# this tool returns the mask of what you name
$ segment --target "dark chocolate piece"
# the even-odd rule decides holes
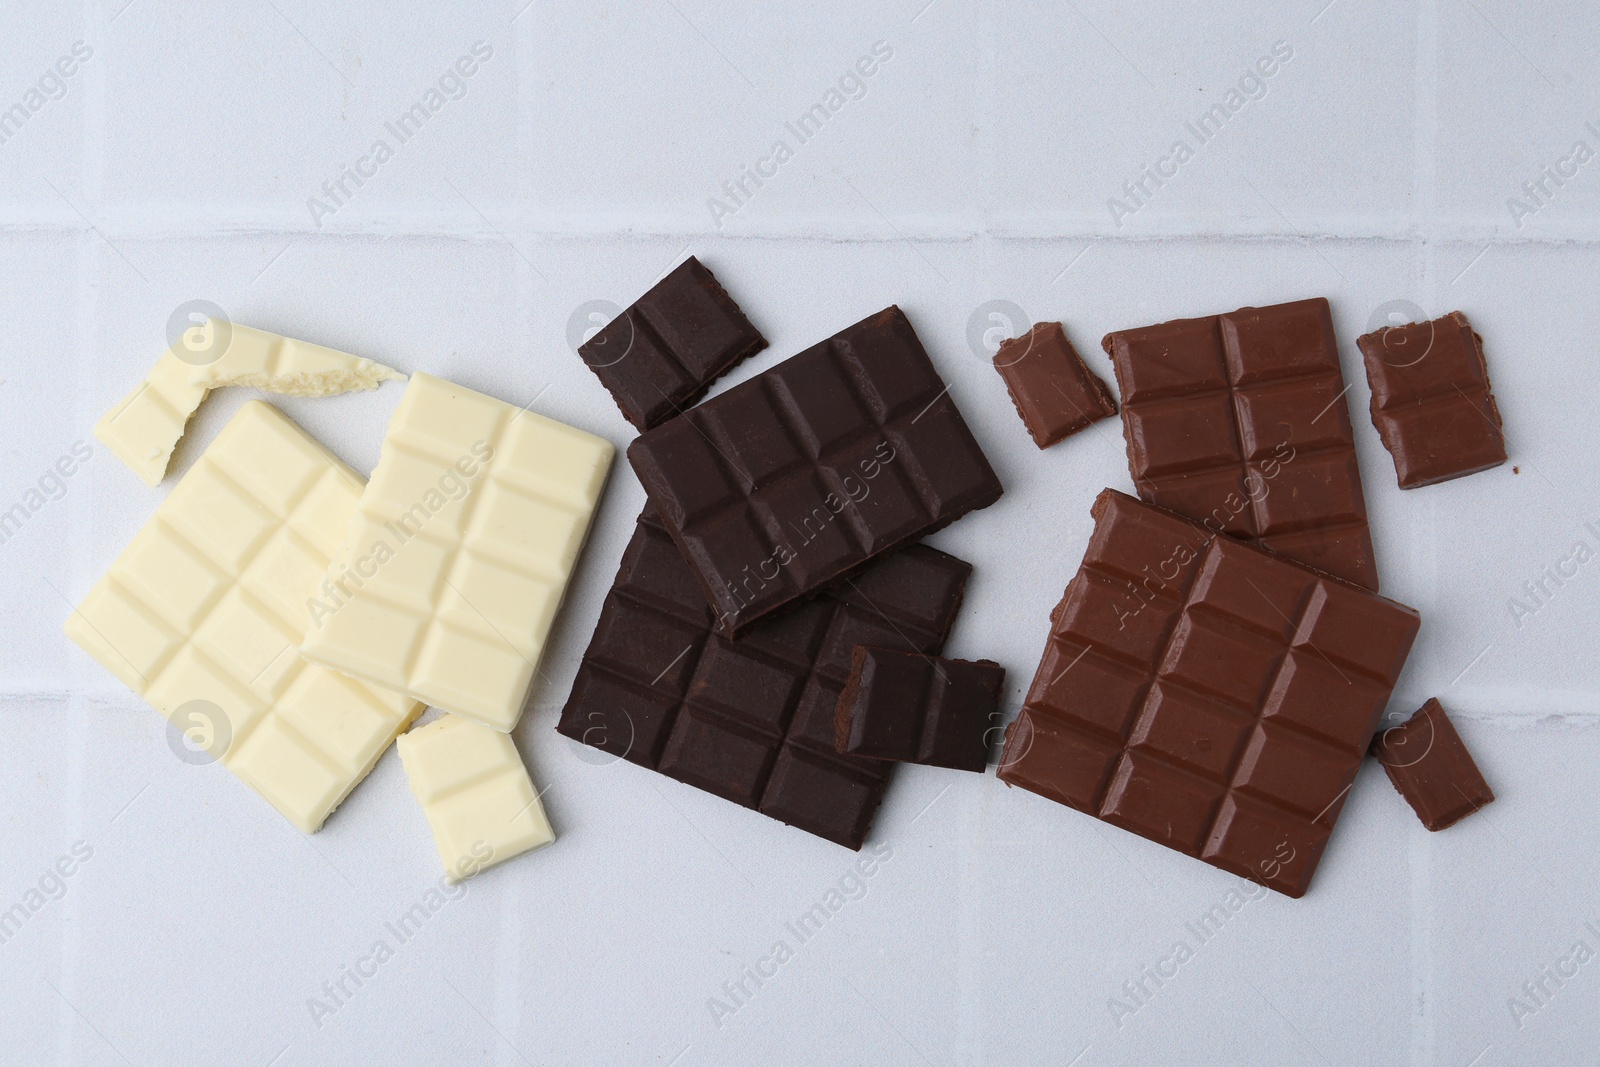
[[[737,641],[713,632],[713,617],[690,569],[658,519],[648,509],[640,518],[556,729],[570,737],[856,850],[861,847],[885,790],[892,763],[836,754],[833,713],[849,672],[851,650],[858,644],[882,645],[932,655],[941,649],[959,606],[971,565],[924,545],[912,545],[884,558],[843,584],[758,625]]]
[[[965,661],[858,645],[853,652],[850,675],[835,711],[835,748],[841,753],[893,761],[915,763],[980,772],[986,770],[989,752],[987,732],[993,726],[1006,671],[990,660]]]
[[[1383,765],[1394,787],[1407,800],[1429,832],[1443,830],[1496,799],[1439,701],[1434,697],[1402,725],[1387,730],[1373,739],[1371,752]]]
[[[580,356],[597,375],[629,422],[642,431],[664,422],[701,398],[715,380],[741,361],[765,348],[767,343],[705,266],[692,255],[578,349]]]
[[[1004,380],[1018,414],[1038,447],[1044,449],[1088,427],[1094,421],[1117,414],[1117,406],[1107,386],[1089,369],[1067,338],[1060,322],[1038,323],[1023,336],[1001,342],[993,363]]]
[[[1328,301],[1319,298],[1203,318],[1175,321],[1106,335],[1102,345],[1112,357],[1122,397],[1122,415],[1131,475],[1142,498],[1365,587],[1378,589],[1378,577]]]
[[[1008,729],[998,777],[1294,897],[1305,893],[1419,627],[1416,611],[1110,489],[1093,505],[1096,526],[1082,564],[1052,615],[1052,633],[1022,711]]]
[[[1358,338],[1371,391],[1371,418],[1394,461],[1399,488],[1406,489],[1432,484],[1496,467],[1507,460],[1501,417],[1490,386],[1481,340],[1462,313],[1457,310],[1437,320],[1381,329]]]
[[[635,439],[627,454],[665,526],[692,567],[726,634],[737,634],[765,615],[812,594],[872,560],[997,500],[1003,489],[902,311],[892,306]]]

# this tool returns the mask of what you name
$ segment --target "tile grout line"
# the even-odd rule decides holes
[[[1432,861],[1431,835],[1417,835],[1408,827],[1411,886],[1409,914],[1410,974],[1413,997],[1410,1060],[1413,1067],[1424,1067],[1435,1062],[1434,997],[1435,988],[1432,952]],[[1416,37],[1416,61],[1414,65],[1413,178],[1412,188],[1413,210],[1432,213],[1436,204],[1438,115],[1437,93],[1439,13],[1437,0],[1421,0],[1417,7]],[[1437,286],[1437,243],[1424,234],[1417,242],[1413,262],[1417,277],[1417,293],[1433,296]],[[1438,554],[1435,549],[1426,561],[1418,561],[1427,576],[1426,585],[1435,603],[1439,595]],[[1437,510],[1429,507],[1429,518],[1436,528]]]
[[[1021,242],[1114,240],[1131,244],[1184,242],[1255,241],[1294,244],[1341,242],[1408,245],[1419,240],[1493,247],[1600,245],[1600,219],[1572,219],[1557,229],[1530,223],[1523,231],[1507,230],[1502,223],[1462,218],[1418,223],[1425,214],[1413,207],[1412,216],[1386,224],[1353,225],[1345,216],[1329,216],[1321,228],[1306,226],[1293,230],[1241,226],[1200,229],[1177,227],[1118,230],[1089,215],[1044,217],[996,215],[986,208],[982,216],[945,213],[917,213],[896,217],[897,232],[885,234],[881,226],[818,228],[790,219],[713,235],[727,241],[810,241],[853,244],[899,244],[909,238],[926,243],[967,243],[982,238]],[[511,237],[538,240],[583,242],[664,239],[698,241],[708,236],[684,215],[623,214],[531,208],[524,199],[480,204],[492,224],[474,210],[453,210],[413,202],[312,228],[289,209],[251,217],[197,205],[185,208],[156,203],[94,204],[96,225],[110,237],[127,239],[322,236],[337,238],[450,238],[502,244]],[[87,224],[67,206],[19,204],[0,223],[0,235],[84,230]]]
[[[73,243],[75,284],[72,346],[76,352],[73,415],[80,425],[92,425],[91,398],[94,326],[98,312],[99,275],[104,261],[89,229],[82,228]],[[92,204],[98,203],[103,182],[104,58],[99,63],[84,64],[84,102],[80,120],[79,195]],[[73,694],[66,703],[73,735],[69,748],[64,823],[72,826],[73,841],[84,829],[91,728],[85,700]],[[65,995],[77,1000],[82,947],[81,894],[63,906],[58,980]],[[86,522],[88,503],[80,492],[69,507],[72,525],[69,533],[66,578],[69,589],[84,587],[90,564],[93,522]],[[97,19],[95,0],[82,0],[83,40],[103,44],[105,24]],[[56,1046],[65,1061],[73,1061],[75,1027],[65,1014]],[[104,468],[96,467],[89,477],[99,477]]]
[[[495,949],[493,969],[494,995],[489,1011],[495,1019],[495,1026],[512,1048],[497,1057],[497,1062],[512,1063],[512,1055],[520,1057],[519,1023],[520,1013],[517,1008],[520,991],[520,964],[522,957],[523,926],[521,909],[521,882],[514,879],[505,881],[500,901],[499,932]]]

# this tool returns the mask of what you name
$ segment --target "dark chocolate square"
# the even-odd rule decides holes
[[[642,431],[665,421],[697,401],[721,375],[746,358],[766,348],[766,342],[706,267],[692,255],[578,349],[580,356],[610,392],[625,418]]]
[[[986,769],[989,751],[987,732],[995,724],[1005,670],[991,661],[963,661],[859,645],[853,651],[851,672],[835,709],[835,749],[843,754],[982,772]]]

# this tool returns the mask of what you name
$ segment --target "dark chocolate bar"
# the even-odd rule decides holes
[[[1378,577],[1328,301],[1319,298],[1115,332],[1101,342],[1112,358],[1121,393],[1123,425],[1132,477],[1142,498],[1365,587],[1378,589]]]
[[[1371,391],[1371,418],[1395,464],[1398,483],[1402,489],[1424,486],[1488,469],[1506,462],[1507,456],[1500,412],[1491,391],[1481,340],[1462,313],[1457,311],[1436,320],[1382,329],[1358,338]]]
[[[1294,897],[1304,894],[1420,625],[1416,611],[1110,489],[1093,505],[1096,527],[1080,569],[1052,614],[1052,632],[1023,709],[1008,731],[998,777]]]
[[[1060,322],[1038,323],[1023,336],[1001,342],[993,362],[1004,381],[1019,415],[1037,446],[1044,449],[1088,427],[1094,421],[1117,414],[1117,405],[1106,385],[1091,371],[1068,340]]]
[[[992,661],[965,661],[858,645],[853,652],[851,671],[835,711],[835,748],[844,754],[981,772],[986,770],[989,752],[987,731],[993,727],[1006,671]]]
[[[639,520],[556,729],[573,738],[856,850],[867,836],[893,764],[836,753],[834,715],[856,644],[878,645],[933,655],[941,649],[959,606],[971,565],[924,545],[912,545],[885,557],[833,589],[755,626],[738,641],[720,635],[694,576],[659,520],[647,509]]]
[[[1429,832],[1445,829],[1496,799],[1439,701],[1434,697],[1403,724],[1385,731],[1373,739],[1371,752],[1383,765],[1394,787],[1409,803]]]
[[[997,500],[1003,489],[903,312],[891,306],[635,439],[627,454],[663,523],[695,573],[726,634],[737,634],[757,620],[833,583],[862,565]]]
[[[692,255],[579,348],[579,355],[607,388],[627,420],[642,431],[669,419],[697,401],[721,375],[746,358],[766,348],[767,343],[705,266]]]

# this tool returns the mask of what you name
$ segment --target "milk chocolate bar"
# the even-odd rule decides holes
[[[1117,414],[1117,405],[1105,383],[1094,375],[1068,340],[1060,322],[1037,323],[1025,335],[1002,342],[994,356],[994,365],[1003,379],[1017,411],[1038,448],[1044,449],[1088,427],[1093,421]]]
[[[1437,698],[1429,700],[1405,723],[1376,736],[1370,750],[1382,763],[1394,787],[1407,800],[1429,832],[1443,830],[1494,800],[1494,795]]]
[[[1093,505],[1096,526],[1081,566],[1054,611],[1047,648],[1019,716],[1008,729],[998,777],[1293,897],[1306,891],[1419,627],[1415,610],[1115,491],[1105,490]]]
[[[1110,333],[1101,342],[1113,361],[1121,393],[1123,423],[1131,475],[1142,498],[1365,587],[1378,589],[1378,577],[1328,301],[1318,298]]]
[[[1371,419],[1394,460],[1399,488],[1406,489],[1437,483],[1498,466],[1507,459],[1501,416],[1492,393],[1481,341],[1462,312],[1456,311],[1436,320],[1382,329],[1358,338],[1371,391]]]

